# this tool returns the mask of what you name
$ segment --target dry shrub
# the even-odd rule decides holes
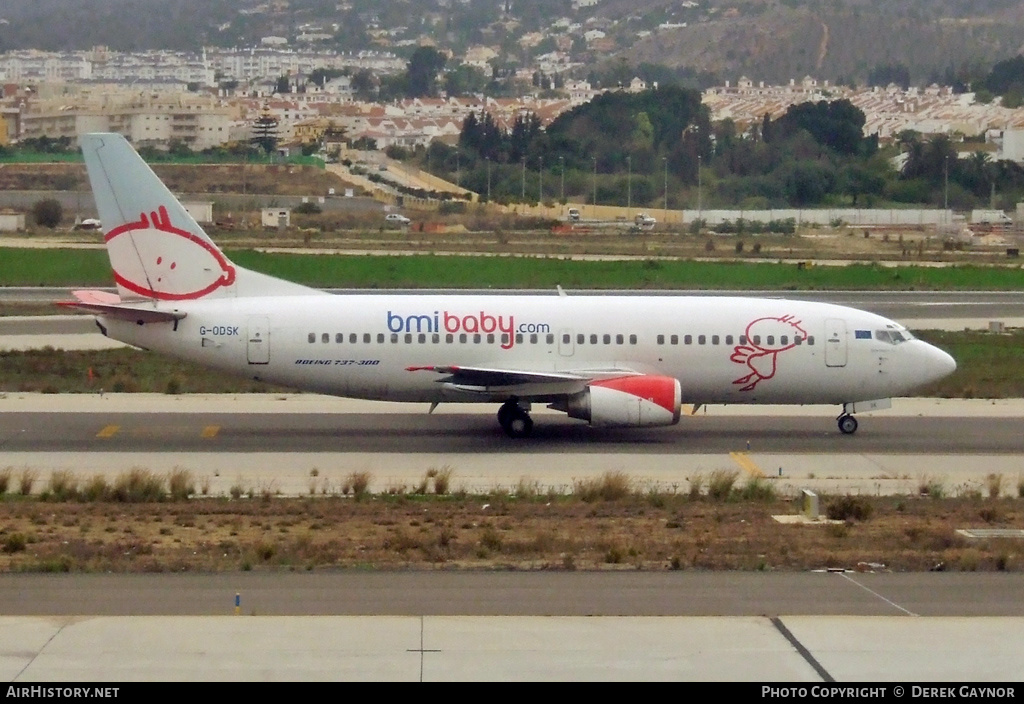
[[[997,498],[1001,495],[1003,479],[1003,474],[989,473],[986,478],[987,493],[989,498]]]
[[[347,479],[348,485],[352,487],[352,495],[357,498],[361,498],[367,495],[370,491],[370,485],[371,477],[369,472],[352,472]]]
[[[36,479],[37,481],[38,474],[35,470],[28,468],[23,469],[18,478],[18,493],[23,496],[31,495]]]
[[[850,521],[852,520],[865,521],[871,516],[872,510],[872,506],[868,500],[864,497],[847,495],[836,499],[828,503],[826,510],[826,514],[829,519],[834,520]]]
[[[168,474],[168,484],[171,500],[180,501],[186,500],[192,495],[196,493],[195,483],[192,473],[188,470],[180,467],[176,467]]]
[[[705,476],[701,473],[695,473],[688,478],[689,486],[688,495],[690,499],[699,499],[702,493],[705,480]]]
[[[6,494],[10,486],[11,480],[13,473],[13,467],[8,466],[0,470],[0,495]],[[1022,486],[1024,486],[1024,480],[1022,480]]]
[[[106,501],[112,492],[105,476],[101,474],[96,474],[87,481],[81,488],[81,497],[86,501],[92,502],[101,501]]]
[[[946,493],[944,482],[941,478],[933,477],[929,475],[923,475],[919,478],[918,485],[918,493],[922,496],[927,496],[933,498],[940,499],[945,497]]]
[[[532,499],[537,497],[540,493],[540,485],[538,481],[522,476],[517,483],[514,494],[518,497],[526,499]]]
[[[743,500],[765,502],[771,502],[776,500],[777,494],[774,485],[762,477],[755,476],[750,478],[738,492],[739,498]]]
[[[434,493],[438,495],[443,495],[447,494],[450,488],[450,484],[453,470],[450,466],[445,465],[439,469],[434,470]]]
[[[592,477],[584,479],[576,479],[573,483],[573,495],[585,502],[622,500],[630,495],[632,491],[632,479],[622,471],[607,472],[599,477]]]
[[[146,469],[135,467],[120,474],[115,480],[111,490],[111,500],[127,503],[152,502],[162,501],[166,497],[165,482],[163,478]]]
[[[66,501],[75,499],[78,495],[79,479],[69,470],[56,470],[51,473],[49,482],[46,491],[53,500],[60,501]]]
[[[731,470],[719,469],[712,472],[708,482],[708,494],[709,498],[721,501],[729,499],[739,475],[738,470]]]

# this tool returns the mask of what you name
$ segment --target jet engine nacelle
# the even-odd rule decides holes
[[[662,376],[629,376],[591,382],[584,391],[568,398],[566,411],[570,417],[589,421],[592,426],[603,427],[632,427],[673,425],[679,421],[681,409],[681,387],[678,379]]]

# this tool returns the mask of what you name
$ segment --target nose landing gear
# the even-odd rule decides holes
[[[842,413],[837,417],[837,424],[841,433],[848,435],[854,434],[858,428],[858,422],[854,416],[848,410],[850,404],[844,404]]]

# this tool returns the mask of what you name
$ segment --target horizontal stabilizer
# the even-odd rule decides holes
[[[118,295],[104,291],[92,290],[81,290],[72,292],[78,300],[71,302],[58,302],[57,305],[94,314],[140,323],[169,322],[179,320],[187,316],[185,312],[160,310],[152,308],[122,304]]]

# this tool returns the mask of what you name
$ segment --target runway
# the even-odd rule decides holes
[[[1024,401],[896,399],[892,410],[862,415],[858,433],[846,437],[836,430],[832,406],[782,407],[712,406],[670,428],[598,430],[555,412],[537,409],[535,435],[526,441],[509,440],[498,427],[491,406],[442,406],[432,415],[425,405],[370,402],[313,395],[8,394],[0,400],[0,466],[38,469],[43,479],[56,468],[85,475],[118,473],[134,466],[163,471],[182,467],[207,480],[212,494],[225,493],[235,483],[295,495],[308,493],[311,473],[330,483],[339,483],[352,472],[369,472],[373,490],[418,484],[430,468],[451,468],[453,488],[483,492],[516,486],[524,478],[545,487],[566,490],[580,477],[624,470],[641,486],[685,489],[691,476],[721,469],[736,469],[745,477],[771,477],[779,491],[797,494],[802,489],[880,494],[911,493],[926,476],[952,487],[981,488],[988,473],[1003,473],[1006,492],[1015,492],[1024,453]]]

